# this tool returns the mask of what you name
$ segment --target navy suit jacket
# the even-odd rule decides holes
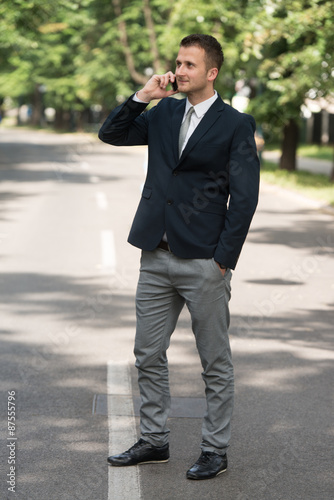
[[[143,114],[146,104],[135,102],[132,97],[111,112],[99,131],[99,137],[102,141],[117,146],[148,145],[148,171],[140,202],[133,222],[128,241],[135,246],[150,251],[156,248],[166,230],[168,242],[173,253],[180,258],[212,258],[231,269],[235,267],[257,205],[259,184],[259,163],[254,139],[255,121],[250,115],[242,114],[223,102],[219,96],[209,109],[191,136],[180,158],[178,152],[178,136],[185,109],[186,99],[164,98],[154,107]]]

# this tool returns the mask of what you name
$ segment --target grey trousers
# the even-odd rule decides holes
[[[162,446],[168,442],[168,433],[167,420],[170,403],[167,350],[181,310],[186,303],[191,316],[192,327],[203,370],[202,375],[205,385],[207,407],[202,426],[202,450],[224,454],[228,446],[230,435],[230,424],[233,408],[234,382],[232,361],[228,335],[229,319],[229,309],[231,270],[227,271],[223,277],[214,259],[181,259],[169,252],[159,249],[150,252],[143,250],[136,299],[137,326],[134,350],[138,372],[138,380],[141,397],[140,419],[141,437],[155,446]]]

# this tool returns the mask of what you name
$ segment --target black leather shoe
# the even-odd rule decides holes
[[[156,447],[142,439],[141,439],[128,450],[123,453],[118,455],[110,456],[108,459],[109,464],[113,466],[128,466],[140,464],[151,463],[159,463],[168,462],[169,456],[169,445],[167,444],[161,447]]]
[[[188,470],[186,475],[188,479],[193,479],[197,480],[208,479],[215,477],[222,472],[226,471],[227,467],[227,458],[226,454],[222,455],[212,452],[202,451],[201,455],[195,464]]]

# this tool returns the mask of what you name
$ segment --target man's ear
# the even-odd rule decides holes
[[[211,68],[208,72],[207,79],[208,77],[208,81],[214,81],[217,77],[218,73],[218,69],[216,68]]]

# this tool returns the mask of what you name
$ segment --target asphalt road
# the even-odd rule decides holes
[[[274,187],[262,186],[259,207],[232,282],[231,337],[236,377],[236,401],[228,471],[211,481],[193,482],[185,479],[185,472],[198,457],[203,406],[203,388],[199,363],[186,310],[182,313],[169,353],[173,410],[170,420],[171,438],[171,458],[168,464],[144,466],[116,471],[105,464],[109,451],[121,451],[130,445],[138,427],[138,418],[133,416],[132,395],[137,413],[138,395],[132,350],[135,324],[134,300],[140,253],[126,242],[144,178],[145,148],[112,148],[86,135],[66,135],[20,130],[0,130],[0,286],[1,308],[0,324],[1,424],[0,499],[41,500],[196,500],[332,500],[334,496],[333,464],[334,460],[333,389],[334,331],[334,241],[333,216],[320,210],[319,205],[302,197]]]

